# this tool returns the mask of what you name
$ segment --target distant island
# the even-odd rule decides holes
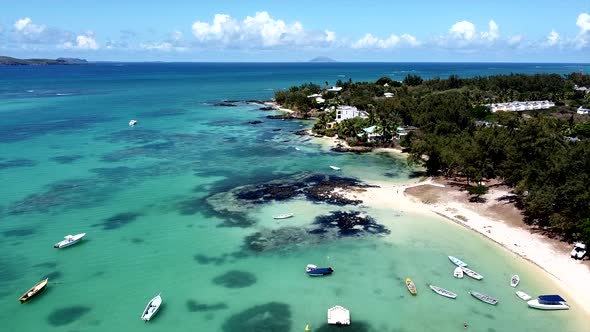
[[[5,56],[0,56],[0,65],[11,65],[15,66],[22,65],[81,65],[88,64],[88,61],[84,59],[72,58],[43,59],[21,59]]]
[[[319,56],[319,57],[314,58],[308,61],[311,62],[337,62],[337,61],[331,58],[323,56]]]

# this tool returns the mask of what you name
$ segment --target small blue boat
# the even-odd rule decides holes
[[[333,269],[330,267],[326,267],[328,268],[319,268],[309,269],[305,272],[310,276],[322,276],[329,275],[333,273]]]

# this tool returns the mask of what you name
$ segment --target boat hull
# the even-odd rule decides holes
[[[454,271],[454,277],[457,278],[462,279],[464,277],[464,273],[462,269],[460,268],[462,267],[457,267]]]
[[[409,278],[407,278],[406,281],[406,286],[409,292],[413,295],[417,295],[417,290],[415,285],[413,281]]]
[[[315,277],[320,276],[324,276],[332,274],[334,272],[332,268],[330,267],[326,268],[318,268],[310,269],[307,271],[305,272],[310,276]]]
[[[453,256],[448,256],[449,260],[454,264],[459,267],[466,267],[467,265],[468,264],[459,259]]]
[[[527,302],[528,306],[535,309],[544,310],[568,310],[570,309],[569,305],[563,304],[556,304],[548,305],[539,303],[538,299],[534,299],[536,300],[531,300]]]
[[[147,322],[151,320],[157,313],[162,303],[162,299],[160,295],[159,295],[155,297],[149,302],[148,303],[141,316],[141,319]]]
[[[518,283],[519,285],[520,279],[518,275],[514,275],[511,279],[510,285],[512,286],[510,287],[517,287]]]
[[[471,295],[477,299],[483,302],[491,305],[495,305],[498,303],[497,299],[491,297],[487,295],[477,292],[469,292],[470,294]]]
[[[476,272],[472,270],[468,269],[464,267],[461,267],[461,268],[466,275],[474,279],[478,280],[482,280],[483,278],[483,276]]]
[[[20,304],[28,302],[31,298],[40,293],[46,288],[48,282],[48,278],[45,279],[39,282],[32,287],[19,298]]]
[[[528,301],[532,299],[533,298],[529,295],[521,291],[517,291],[516,294],[519,298],[525,301]]]
[[[430,285],[429,287],[436,293],[441,296],[449,298],[454,299],[457,297],[457,294],[437,286]]]
[[[87,233],[81,233],[74,236],[73,236],[71,240],[63,240],[59,242],[54,245],[54,248],[59,248],[57,249],[68,247],[73,245],[79,242],[83,239],[86,234]]]

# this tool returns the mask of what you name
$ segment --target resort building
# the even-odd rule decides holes
[[[488,106],[492,112],[503,111],[514,112],[535,110],[548,109],[555,106],[555,102],[545,100],[543,101],[534,101],[522,102],[516,101],[507,103],[487,104],[484,106]]]
[[[586,115],[590,114],[590,109],[583,108],[581,105],[577,110],[577,114]]]
[[[385,98],[392,98],[394,95],[394,93],[389,92],[385,92],[384,95]]]
[[[580,91],[585,93],[589,93],[590,92],[590,88],[586,87],[579,87],[578,85],[574,85],[574,90],[576,91]]]
[[[344,120],[350,119],[358,117],[363,118],[368,118],[368,113],[364,111],[358,110],[356,107],[352,106],[339,106],[336,110],[336,122],[340,122]]]

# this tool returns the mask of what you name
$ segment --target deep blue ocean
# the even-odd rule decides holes
[[[353,325],[348,331],[458,331],[469,321],[471,331],[581,331],[587,317],[575,305],[568,312],[548,313],[528,309],[508,285],[511,274],[519,273],[523,289],[532,295],[562,291],[539,268],[474,233],[437,217],[406,211],[403,206],[340,206],[301,197],[250,205],[236,199],[235,191],[254,185],[302,181],[311,177],[342,176],[381,186],[392,186],[417,181],[416,174],[403,157],[380,153],[362,155],[334,153],[319,139],[293,134],[311,126],[312,121],[270,119],[255,101],[271,99],[276,91],[307,82],[335,84],[337,80],[374,81],[384,76],[400,81],[410,73],[427,78],[454,75],[466,77],[516,73],[553,73],[590,72],[590,64],[420,63],[99,63],[81,66],[0,66],[0,251],[0,331],[302,331],[309,324],[312,331],[326,331],[326,309],[339,304],[351,309]],[[320,235],[316,232],[319,218],[343,211],[369,216],[382,226],[380,233],[360,232],[358,236]],[[485,276],[484,281],[454,279],[447,255],[460,257]],[[144,325],[139,317],[147,302],[160,292],[165,303],[154,320]],[[17,298],[45,276],[51,280],[44,292],[22,306]],[[311,263],[335,268],[334,276],[314,279],[305,276],[305,265]],[[67,234],[88,233],[81,243],[59,251],[51,247]],[[489,306],[468,296],[471,289],[498,297],[499,306]],[[457,300],[444,299],[428,290],[430,282],[459,293]],[[403,281],[412,276],[420,293],[414,297],[408,294]],[[293,212],[294,218],[277,221],[271,216]],[[215,106],[223,100],[235,101],[234,106]],[[127,125],[132,118],[139,121],[135,128]],[[337,165],[342,171],[333,171],[328,166]]]

